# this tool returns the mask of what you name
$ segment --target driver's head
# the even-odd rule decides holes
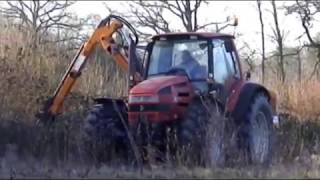
[[[181,60],[182,58],[181,62],[182,64],[187,63],[194,60],[191,54],[188,50],[183,50],[181,53]]]

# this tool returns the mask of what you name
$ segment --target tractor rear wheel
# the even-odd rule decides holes
[[[270,165],[273,153],[274,133],[272,120],[273,116],[272,108],[265,95],[259,93],[254,99],[246,115],[246,120],[244,124],[244,129],[243,127],[241,132],[244,136],[245,152],[248,158],[249,164],[269,166]]]
[[[84,148],[88,156],[94,160],[99,163],[110,162],[114,160],[127,159],[129,151],[128,144],[129,144],[127,134],[119,116],[118,113],[111,104],[97,104],[92,107],[85,120],[84,131]]]
[[[179,123],[178,128],[179,155],[181,155],[181,159],[183,164],[192,165],[211,166],[220,166],[224,164],[225,158],[223,143],[224,141],[224,120],[222,117],[221,109],[219,107],[216,103],[209,100],[207,100],[204,105],[204,102],[200,100],[196,100],[189,106],[185,115],[185,118]]]

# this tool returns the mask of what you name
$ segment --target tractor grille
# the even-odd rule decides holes
[[[160,112],[169,111],[170,109],[170,105],[166,105],[165,104],[161,105],[130,105],[129,107],[129,111],[134,112],[142,112],[155,111]]]
[[[190,94],[187,92],[179,92],[178,95],[180,97],[189,97]]]

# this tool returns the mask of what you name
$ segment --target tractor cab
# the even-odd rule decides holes
[[[211,88],[208,87],[208,82],[214,82],[223,84],[225,82],[229,75],[240,78],[239,68],[237,62],[237,55],[232,41],[233,36],[223,34],[211,33],[186,33],[184,34],[167,34],[155,36],[149,52],[151,54],[146,62],[145,74],[145,78],[151,78],[160,75],[186,75],[195,88],[201,91],[207,91]]]
[[[194,96],[209,94],[213,92],[218,92],[218,98],[224,105],[232,87],[237,82],[242,79],[240,65],[239,67],[238,56],[233,41],[233,36],[219,33],[168,33],[170,34],[155,35],[147,46],[146,53],[143,64],[143,81],[134,86],[130,91],[129,96],[129,117],[137,117],[139,113],[146,113],[153,117],[159,117],[157,121],[178,119],[182,112],[189,104],[192,100]]]

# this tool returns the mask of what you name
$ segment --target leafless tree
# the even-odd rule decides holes
[[[30,39],[30,44],[33,50],[37,47],[37,44],[41,42],[41,39],[47,35],[50,29],[77,28],[79,28],[79,25],[64,23],[73,16],[65,10],[75,2],[67,1],[57,1],[45,0],[21,1],[23,0],[14,1],[6,0],[6,6],[0,8],[0,12],[7,18],[15,20],[19,20],[24,29],[31,34]]]
[[[257,0],[258,11],[259,13],[259,17],[261,28],[261,35],[262,51],[262,60],[261,65],[262,79],[262,83],[264,83],[265,79],[265,59],[266,61],[265,52],[265,41],[264,28],[264,24],[262,12],[261,5],[261,0]]]
[[[127,13],[122,13],[116,10],[110,8],[106,2],[105,5],[109,12],[115,14],[120,14],[124,17],[131,20],[135,27],[144,27],[150,29],[149,33],[144,30],[140,30],[138,28],[138,33],[144,37],[148,37],[154,34],[179,31],[171,27],[168,20],[164,15],[164,12],[167,12],[171,17],[178,18],[181,23],[182,23],[183,27],[182,31],[194,32],[196,31],[203,30],[210,26],[216,26],[216,31],[220,31],[225,28],[231,25],[230,23],[230,19],[226,17],[226,20],[219,22],[215,22],[211,21],[203,24],[200,24],[198,20],[199,12],[203,6],[207,5],[209,1],[201,0],[193,0],[195,1],[188,0],[178,1],[180,0],[171,1],[167,0],[153,1],[143,1],[133,1],[129,3],[130,8]]]
[[[244,42],[242,46],[239,48],[239,52],[241,52],[240,55],[241,59],[246,63],[244,65],[248,67],[248,71],[252,72],[255,71],[256,67],[255,61],[256,59],[256,55],[258,54],[256,50],[253,48],[251,48],[247,42]]]
[[[282,56],[287,57],[296,57],[298,69],[298,80],[301,84],[302,76],[302,61],[301,54],[302,50],[306,47],[304,46],[299,45],[299,46],[292,48],[287,49],[287,51],[291,51],[292,52],[287,52]]]
[[[303,48],[304,47],[299,47],[301,48],[297,48],[296,51],[297,58],[298,64],[298,80],[301,84],[302,78],[302,65],[301,52]]]
[[[283,49],[284,33],[279,29],[281,29],[278,21],[278,14],[277,7],[275,1],[276,0],[272,0],[271,2],[272,8],[272,12],[274,23],[274,27],[272,28],[273,34],[272,39],[277,43],[278,57],[278,65],[280,73],[280,79],[282,83],[284,83],[286,79],[286,75],[284,67],[284,60]]]
[[[308,47],[315,48],[317,51],[317,62],[316,62],[313,70],[310,76],[310,80],[317,72],[319,77],[320,77],[320,43],[319,41],[317,42],[316,38],[311,36],[311,29],[313,26],[314,18],[319,12],[320,14],[320,1],[299,0],[296,0],[294,5],[289,6],[285,7],[287,11],[287,14],[297,14],[301,20],[301,24],[304,30],[304,33],[300,36],[306,36],[309,42],[304,45]]]

